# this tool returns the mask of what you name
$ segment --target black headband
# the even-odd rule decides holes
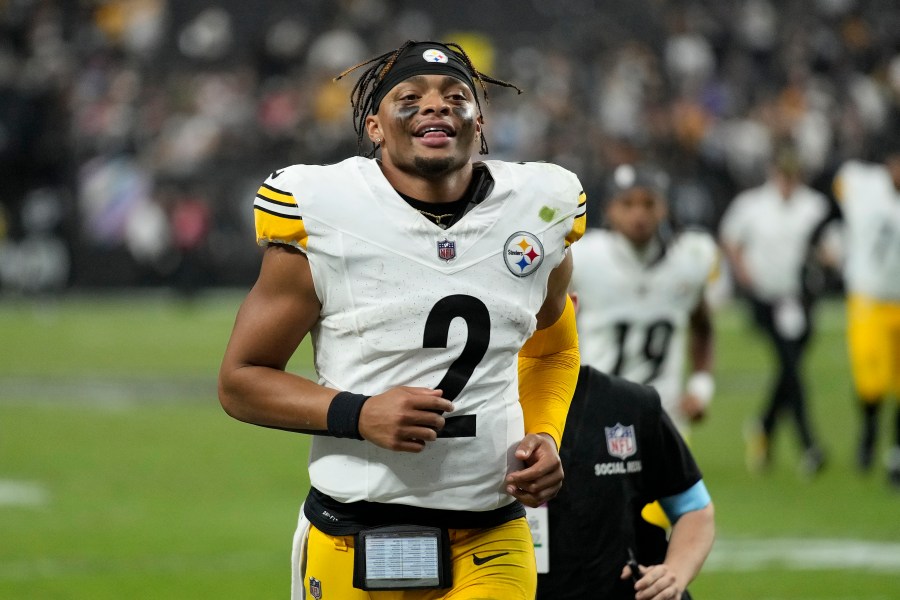
[[[391,68],[378,83],[373,95],[372,114],[377,114],[378,108],[381,102],[390,90],[398,84],[411,77],[424,74],[441,74],[450,76],[460,80],[468,86],[475,95],[475,86],[472,70],[457,53],[443,44],[435,42],[417,42],[406,48],[397,58]]]
[[[606,196],[609,201],[624,192],[634,188],[645,188],[656,192],[666,198],[668,194],[670,182],[669,177],[665,172],[650,164],[627,164],[618,165],[606,182]]]

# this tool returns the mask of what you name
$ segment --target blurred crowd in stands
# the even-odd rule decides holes
[[[256,273],[251,206],[256,188],[269,172],[292,163],[332,163],[357,152],[349,98],[354,75],[335,83],[332,78],[348,67],[398,46],[405,39],[455,41],[465,47],[479,70],[520,86],[524,94],[494,87],[485,110],[489,158],[554,161],[578,173],[593,204],[592,225],[597,225],[604,178],[617,164],[638,158],[661,164],[672,176],[671,203],[681,221],[713,229],[735,193],[763,180],[775,145],[787,139],[796,144],[809,182],[827,192],[834,167],[849,157],[867,158],[885,134],[900,129],[900,8],[894,0],[621,0],[599,3],[588,0],[509,0],[452,4],[388,0],[70,0],[5,0],[0,9],[0,289],[39,293],[72,287],[170,285],[189,291],[207,285],[248,285]]]

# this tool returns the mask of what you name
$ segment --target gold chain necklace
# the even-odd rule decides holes
[[[440,215],[428,212],[420,209],[415,209],[423,215],[430,218],[435,224],[439,226],[443,225],[442,219],[450,217],[453,217],[455,213],[440,214]]]

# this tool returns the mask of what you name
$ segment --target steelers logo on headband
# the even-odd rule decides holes
[[[458,79],[464,83],[475,93],[474,73],[461,56],[443,44],[432,42],[419,42],[410,45],[398,56],[390,70],[386,73],[376,87],[373,95],[372,114],[377,114],[379,105],[386,95],[397,85],[405,80],[418,75],[431,74],[446,75]]]
[[[425,51],[422,56],[427,62],[438,63],[447,63],[448,59],[447,55],[437,49],[432,48]]]

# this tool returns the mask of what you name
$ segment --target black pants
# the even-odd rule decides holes
[[[779,362],[779,372],[771,390],[761,420],[762,427],[767,436],[771,437],[777,423],[782,414],[787,413],[792,417],[803,449],[809,449],[815,445],[808,418],[806,392],[801,373],[802,362],[811,334],[811,311],[809,302],[801,302],[805,323],[798,335],[789,337],[783,334],[776,325],[776,305],[752,298],[752,308],[755,321],[771,341]]]

